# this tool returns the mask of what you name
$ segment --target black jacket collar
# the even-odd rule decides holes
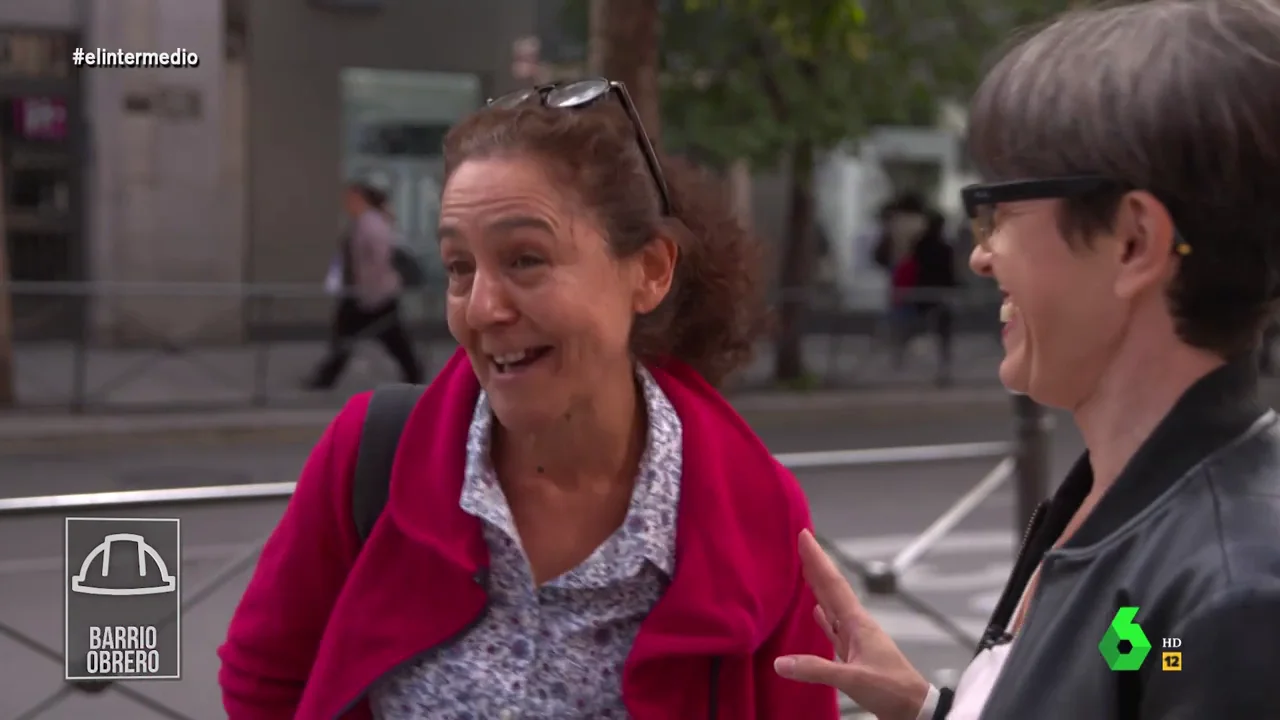
[[[1255,359],[1251,355],[1231,361],[1202,378],[1189,388],[1141,446],[1097,506],[1064,547],[1085,547],[1100,541],[1158,498],[1172,482],[1181,477],[1207,456],[1246,432],[1267,409],[1258,398]],[[1051,536],[1050,544],[1057,539],[1092,487],[1093,476],[1087,451],[1074,465],[1050,503],[1042,531]]]
[[[1153,502],[1201,460],[1246,432],[1266,410],[1257,397],[1257,374],[1252,356],[1231,362],[1205,376],[1188,389],[1135,454],[1111,488],[1063,548],[1084,548],[1099,542]],[[1049,548],[1054,545],[1092,487],[1093,477],[1087,452],[1075,464],[1051,500],[1039,506],[1028,529],[1027,537],[979,646],[979,650],[1010,640],[1007,626],[1028,582]]]

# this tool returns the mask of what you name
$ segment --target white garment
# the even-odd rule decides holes
[[[957,685],[948,720],[978,720],[1008,658],[1014,642],[1008,642],[980,652],[966,669]]]
[[[978,720],[1008,658],[1013,645],[1017,639],[1016,633],[1014,640],[982,651],[976,656],[964,672],[956,686],[947,720]],[[939,696],[932,687],[917,720],[931,720]],[[1012,616],[1016,619],[1027,599],[1027,592],[1033,585],[1037,571],[1028,583]]]
[[[327,294],[334,296],[342,294],[343,288],[343,268],[341,258],[335,257],[331,262],[326,276],[324,286]]]

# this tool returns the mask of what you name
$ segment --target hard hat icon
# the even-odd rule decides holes
[[[170,574],[165,563],[158,553],[141,535],[130,533],[118,533],[105,536],[103,542],[96,546],[84,560],[78,574],[72,577],[72,590],[79,593],[95,595],[120,596],[162,594],[176,591],[176,578]],[[101,557],[101,578],[107,578],[109,570],[112,544],[116,542],[136,544],[139,580],[145,582],[147,574],[147,557],[151,558],[155,563],[159,572],[159,584],[140,585],[139,587],[101,587],[85,583],[95,560]]]

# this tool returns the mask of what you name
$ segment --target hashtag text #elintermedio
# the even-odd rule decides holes
[[[87,51],[83,48],[76,48],[72,54],[73,65],[77,66],[115,68],[153,68],[176,67],[198,67],[200,57],[194,52],[181,48],[171,52],[142,52],[118,50],[108,50],[100,48]]]

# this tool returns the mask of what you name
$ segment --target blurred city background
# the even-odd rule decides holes
[[[941,682],[964,665],[1009,567],[1029,495],[1041,495],[1081,448],[1068,420],[1016,408],[995,378],[1000,350],[997,292],[966,272],[968,248],[957,189],[974,178],[963,146],[964,104],[987,55],[1015,31],[1071,4],[1049,0],[467,0],[3,0],[0,5],[0,718],[221,718],[214,651],[248,576],[246,563],[279,516],[311,443],[347,396],[395,379],[394,366],[374,342],[360,347],[353,367],[333,391],[304,391],[303,379],[325,350],[333,304],[323,285],[342,225],[340,198],[346,180],[361,178],[388,190],[403,242],[425,268],[428,282],[406,298],[414,340],[432,369],[450,354],[434,236],[441,180],[440,140],[451,124],[493,96],[538,82],[596,74],[627,82],[651,133],[666,150],[694,157],[722,176],[744,220],[772,250],[778,326],[751,369],[729,387],[730,398],[773,450],[796,466],[822,535],[842,554],[875,613],[923,670]],[[62,517],[70,513],[184,519],[184,678],[176,682],[123,683],[96,693],[62,683]],[[954,530],[897,569],[905,599],[865,588],[866,563],[890,559],[959,501]],[[198,53],[199,67],[107,69],[72,66],[74,48]],[[955,272],[931,282],[906,282],[894,271],[933,224],[950,249]],[[901,307],[913,308],[915,322],[897,323]]]

